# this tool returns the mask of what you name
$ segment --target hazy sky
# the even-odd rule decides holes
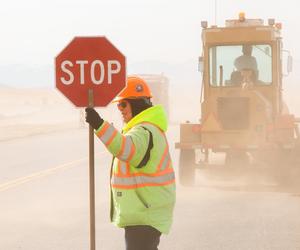
[[[213,25],[215,18],[215,1],[187,0],[183,1],[175,0],[61,0],[50,0],[46,1],[38,0],[13,0],[7,1],[3,0],[0,11],[1,34],[0,59],[0,65],[18,64],[37,65],[52,65],[55,57],[74,36],[83,36],[106,35],[127,57],[127,61],[131,63],[146,60],[160,60],[164,62],[182,62],[192,59],[197,58],[201,50],[200,37],[201,33],[200,20],[206,20]],[[299,1],[293,0],[278,1],[266,0],[251,0],[247,1],[237,0],[217,0],[217,25],[223,25],[225,19],[235,19],[240,11],[245,11],[248,18],[261,18],[267,20],[270,16],[283,23],[284,46],[291,51],[295,59],[300,58],[299,18]]]

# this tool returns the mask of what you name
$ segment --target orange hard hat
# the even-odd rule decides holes
[[[152,96],[151,92],[146,82],[141,78],[137,76],[128,76],[127,79],[127,86],[122,91],[113,101],[113,102],[117,102],[122,100],[124,99],[128,99],[147,98],[151,98]]]

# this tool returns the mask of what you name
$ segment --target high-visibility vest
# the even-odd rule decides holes
[[[160,128],[158,123],[152,123],[146,119],[141,119],[147,121],[138,123],[123,134],[117,131],[112,125],[105,121],[102,125],[96,132],[97,135],[115,157],[113,162],[111,179],[112,201],[112,211],[111,218],[113,223],[120,227],[135,225],[149,225],[164,233],[168,233],[172,222],[173,210],[175,202],[175,177],[166,137],[164,133]],[[151,136],[153,141],[153,147],[150,151],[150,155],[149,159],[144,166],[138,167],[146,154]],[[139,114],[140,118],[150,112],[160,111],[154,107],[147,111]]]

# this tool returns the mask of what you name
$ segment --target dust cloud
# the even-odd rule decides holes
[[[55,89],[38,88],[24,89],[5,87],[0,87],[0,141],[3,141],[40,134],[47,134],[59,131],[74,129],[87,128],[84,118],[84,109],[80,108],[76,108],[60,93]],[[285,161],[284,156],[280,160],[282,163],[282,168],[275,168],[262,164],[253,164],[250,166],[227,167],[229,166],[208,167],[197,171],[197,177],[203,185],[208,185],[209,181],[214,185],[216,180],[226,180],[227,185],[252,186],[265,186],[274,188],[279,183],[295,183],[296,169],[285,167]],[[173,131],[170,139],[170,147],[174,149],[174,144],[179,141],[179,136],[180,124],[188,121],[192,123],[199,123],[201,118],[200,101],[201,86],[200,79],[192,78],[190,83],[180,82],[171,78],[168,92],[169,98],[169,122]],[[122,126],[122,124],[119,113],[113,103],[107,107],[97,109],[100,114],[107,120],[113,122],[119,130]],[[290,112],[300,115],[300,101],[296,92],[288,89],[284,94],[284,99],[290,108]],[[218,165],[222,165],[225,161],[225,155],[212,153],[210,160]],[[174,158],[179,159],[179,150],[174,150]]]
[[[226,155],[212,153],[210,159],[212,166],[195,169],[195,181],[193,186],[184,186],[179,183],[179,150],[174,147],[175,142],[179,142],[179,124],[188,120],[193,123],[198,123],[200,116],[200,84],[189,85],[184,82],[172,85],[171,78],[169,93],[170,100],[169,109],[170,126],[167,134],[177,178],[177,201],[172,232],[168,237],[162,238],[161,249],[215,249],[216,245],[221,249],[234,249],[236,245],[246,244],[241,249],[249,249],[258,236],[251,231],[261,233],[260,244],[278,244],[278,240],[274,242],[265,236],[266,229],[269,235],[274,235],[274,222],[278,223],[277,229],[285,223],[284,230],[290,230],[280,244],[285,245],[287,241],[292,246],[297,246],[296,240],[292,238],[295,232],[299,232],[298,199],[288,198],[285,194],[299,195],[300,190],[294,170],[287,176],[286,165],[279,169],[257,163],[249,165],[224,165]],[[19,249],[21,241],[23,249],[32,249],[40,245],[46,249],[72,249],[75,245],[81,249],[87,248],[88,222],[88,180],[82,176],[87,176],[86,165],[74,168],[70,171],[59,172],[51,177],[37,180],[14,191],[24,191],[15,193],[2,192],[3,216],[3,224],[0,230],[6,239],[2,244],[9,245],[4,249]],[[50,164],[72,160],[82,154],[86,145],[83,141],[87,140],[87,127],[84,121],[84,109],[77,109],[55,89],[16,89],[2,87],[0,91],[0,142],[5,150],[6,145],[13,144],[19,138],[28,138],[40,134],[44,142],[55,146],[56,153]],[[105,249],[121,249],[123,244],[121,232],[109,224],[108,183],[110,155],[105,151],[105,159],[96,159],[97,220],[98,242],[103,246],[111,246]],[[11,168],[18,177],[40,171],[47,167],[48,153],[42,152],[45,156],[38,159],[35,163],[24,166],[22,158],[20,168]],[[104,118],[121,128],[122,124],[119,113],[113,103],[106,108],[97,109]],[[62,150],[72,145],[72,141],[61,140],[63,145],[56,145],[58,137],[53,134],[57,132],[68,134],[67,139],[74,135],[77,146],[70,150]],[[198,163],[203,157],[198,151],[195,158]],[[249,224],[251,229],[237,235],[241,228],[248,228]],[[224,241],[228,243],[228,248],[222,248]],[[119,240],[110,241],[112,235]],[[282,217],[283,209],[288,216]],[[28,173],[22,174],[26,167]],[[222,238],[215,237],[223,234]],[[64,244],[59,246],[54,244]]]
[[[60,93],[54,89],[39,88],[23,89],[4,87],[0,87],[0,141],[7,141],[13,139],[30,136],[38,134],[47,134],[59,131],[87,128],[84,118],[84,109],[80,108],[76,108]],[[222,185],[237,186],[241,188],[261,188],[274,189],[279,185],[297,183],[298,169],[286,167],[284,155],[280,158],[281,166],[275,168],[264,164],[252,164],[248,166],[241,165],[232,167],[224,165],[225,159],[225,155],[212,153],[210,159],[218,167],[206,167],[197,171],[197,180],[198,185],[207,185],[218,186]],[[174,144],[179,141],[179,136],[180,124],[188,121],[192,123],[199,123],[201,118],[200,101],[201,86],[200,81],[200,77],[191,79],[189,83],[180,82],[170,76],[169,94],[169,122],[173,132],[170,139],[170,147],[174,149]],[[96,109],[107,120],[113,122],[119,130],[123,125],[119,114],[114,104],[110,104],[108,107]],[[296,115],[300,114],[300,102],[296,91],[292,91],[288,88],[284,93],[284,98],[290,109]],[[177,164],[179,156],[179,150],[173,150],[175,160]]]
[[[209,187],[224,190],[249,191],[284,192],[299,193],[300,189],[300,185],[299,181],[300,177],[300,151],[291,153],[287,151],[286,153],[273,151],[269,156],[265,156],[269,159],[258,159],[255,153],[248,152],[249,164],[233,164],[235,165],[225,164],[226,158],[225,153],[216,153],[210,152],[210,162],[211,166],[205,166],[199,162],[204,159],[204,155],[198,152],[195,159],[196,165],[191,168],[196,168],[195,173],[195,178],[194,187]],[[180,123],[184,123],[188,121],[192,123],[199,123],[201,116],[200,102],[201,84],[195,81],[190,85],[177,85],[170,90],[171,110],[170,120],[176,125],[177,132],[173,138],[174,142],[179,142],[179,129]],[[295,78],[288,77],[284,79],[284,85],[283,98],[288,107],[290,114],[294,114],[296,117],[300,117],[300,101],[297,90],[295,92],[296,85]],[[178,160],[180,153],[175,151]],[[179,162],[176,163],[178,168]],[[186,162],[187,165],[191,163]],[[292,159],[298,159],[295,161]]]
[[[36,88],[20,88],[0,87],[0,141],[5,141],[40,134],[48,134],[52,132],[82,128],[86,128],[84,108],[76,108],[60,93],[56,89]],[[117,112],[112,112],[114,105],[110,105],[108,108],[102,109],[97,109],[104,117],[110,120],[115,120],[120,123]]]

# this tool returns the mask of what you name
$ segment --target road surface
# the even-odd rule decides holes
[[[89,249],[88,152],[88,129],[72,129],[72,130],[0,142],[0,250],[78,250]],[[262,250],[300,250],[300,191],[280,188],[266,177],[258,174],[238,176],[211,174],[205,171],[197,173],[197,186],[190,188],[177,185],[177,200],[172,231],[168,236],[162,236],[160,250]],[[100,143],[95,138],[96,166],[96,227],[97,249],[110,250],[124,249],[123,230],[114,227],[109,221],[109,166],[111,157]],[[178,153],[173,146],[178,137],[178,126],[171,126],[168,136],[170,142],[174,165],[177,166],[178,158]]]

